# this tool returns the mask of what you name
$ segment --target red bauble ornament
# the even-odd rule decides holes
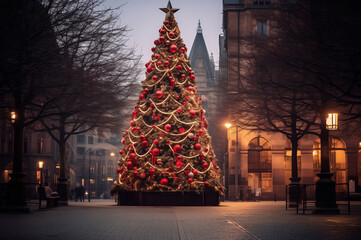
[[[195,79],[195,75],[192,74],[190,77],[190,78],[193,82]]]
[[[166,32],[166,30],[164,29],[160,29],[159,31],[161,35],[164,35]]]
[[[183,79],[185,79],[186,75],[184,74],[182,74],[181,77]]]
[[[158,80],[158,76],[155,75],[151,78],[155,81],[157,81]]]
[[[151,50],[153,52],[155,52],[155,47],[152,47]]]
[[[159,44],[159,40],[158,39],[154,41],[154,44],[157,45]]]
[[[143,140],[145,140],[145,136],[144,135],[140,135],[140,139]]]
[[[138,171],[135,170],[133,173],[134,177],[138,177],[139,175]]]
[[[170,41],[168,39],[166,42],[166,45],[170,45]]]
[[[165,126],[165,130],[168,131],[172,130],[171,129],[171,125],[170,124],[166,124]]]
[[[181,161],[177,161],[176,164],[177,167],[180,168],[182,167],[183,163]]]
[[[157,139],[155,139],[153,143],[156,145],[160,144],[159,143],[159,140]]]
[[[206,163],[203,163],[203,168],[206,169],[209,167],[208,163],[204,162]]]
[[[134,153],[130,153],[129,157],[132,159],[135,159],[136,158],[136,154]]]
[[[124,150],[120,150],[119,153],[121,155],[125,154],[124,153]]]
[[[130,126],[133,126],[134,124],[134,122],[132,120],[130,123]]]
[[[161,98],[163,97],[163,92],[161,91],[157,91],[155,94],[156,98],[160,99]]]
[[[191,171],[193,172],[194,176],[198,175],[198,171],[196,170]]]
[[[153,72],[151,71],[154,70],[150,67],[147,67],[147,73]]]
[[[119,174],[123,172],[124,170],[122,168],[118,168],[116,171],[117,174]]]
[[[180,128],[178,129],[179,133],[184,133],[185,131],[185,129],[184,128]]]
[[[160,55],[159,54],[155,54],[154,57],[158,59],[160,58]]]
[[[142,100],[145,98],[144,94],[140,94],[139,99]]]
[[[174,53],[177,52],[178,48],[176,45],[171,45],[169,49],[170,51],[170,52]]]
[[[190,93],[193,89],[193,87],[192,86],[188,86],[187,89]]]
[[[128,161],[126,165],[128,169],[133,169],[133,163],[130,161]]]
[[[196,150],[200,150],[201,149],[201,145],[198,143],[197,142],[194,146],[195,151]]]
[[[180,145],[178,144],[173,147],[174,152],[179,153],[181,150],[182,149]]]
[[[162,65],[162,63],[163,62],[159,61],[157,63],[158,66]]]
[[[181,47],[180,50],[183,54],[185,52],[185,48],[183,47]]]
[[[182,65],[177,65],[177,70],[182,70]]]
[[[164,61],[164,66],[167,66],[165,67],[169,66],[169,61]]]
[[[140,175],[140,178],[144,179],[146,176],[146,175],[143,171]]]
[[[160,182],[162,185],[166,185],[164,186],[168,185],[168,179],[164,178],[163,179],[162,178]]]
[[[197,135],[202,135],[204,132],[204,130],[202,129],[198,131]]]
[[[144,140],[142,143],[142,145],[144,148],[149,146],[149,144],[147,140]]]
[[[159,38],[160,42],[164,42],[165,40],[165,38],[166,37],[162,36]]]
[[[195,117],[196,113],[194,110],[190,110],[189,112],[192,118]]]
[[[182,156],[178,155],[176,158],[177,161],[182,161]]]
[[[164,24],[168,25],[170,23],[169,20],[164,21]]]
[[[154,156],[158,156],[160,154],[160,150],[158,148],[154,148],[152,151],[152,153]]]
[[[155,169],[151,168],[152,169],[149,169],[150,176],[153,177],[155,173]]]
[[[188,178],[188,182],[190,185],[193,181],[193,179],[192,178]]]
[[[180,106],[177,110],[178,113],[181,113],[182,112],[182,108]]]
[[[208,181],[205,181],[204,184],[207,188],[209,185],[210,185]]]
[[[170,80],[171,89],[172,87],[173,89],[175,85],[175,81],[174,80]]]
[[[174,32],[169,32],[169,37],[173,38],[175,36]]]

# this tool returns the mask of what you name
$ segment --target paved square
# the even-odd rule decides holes
[[[0,239],[34,239],[38,240],[45,239],[84,239],[88,240],[97,239],[132,239],[136,240],[147,239],[167,240],[176,239],[240,239],[244,240],[253,239],[308,239],[361,239],[361,202],[353,202],[350,215],[314,215],[310,214],[302,215],[297,215],[294,210],[285,211],[285,202],[223,202],[217,207],[184,207],[116,206],[113,200],[93,200],[89,202],[69,202],[69,207],[60,207],[39,211],[35,209],[29,214],[0,214],[0,224],[1,228]]]

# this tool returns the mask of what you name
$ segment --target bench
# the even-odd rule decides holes
[[[41,200],[46,200],[47,202],[47,207],[49,208],[53,207],[57,207],[58,203],[58,201],[60,198],[59,194],[57,192],[53,192],[50,186],[44,186],[39,188],[39,194],[41,194]]]

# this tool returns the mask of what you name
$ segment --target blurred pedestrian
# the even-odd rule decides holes
[[[84,202],[85,193],[85,189],[83,185],[81,185],[80,190],[80,201]]]

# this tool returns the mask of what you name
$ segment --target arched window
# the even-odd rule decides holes
[[[335,174],[332,178],[338,183],[346,183],[347,176],[346,165],[346,146],[344,142],[340,139],[336,137],[331,136],[330,139],[330,172]],[[321,146],[320,141],[321,140],[317,139],[313,146],[313,152],[314,172],[315,174],[319,173],[321,169]],[[342,191],[346,188],[343,186],[337,186],[335,191]],[[317,177],[314,178],[317,180]]]
[[[287,143],[285,147],[285,183],[288,184],[290,183],[290,179],[292,176],[292,146],[290,141],[287,141]],[[299,150],[297,150],[297,163],[298,177],[301,178],[301,151]]]
[[[272,162],[271,147],[269,142],[264,138],[258,136],[250,141],[249,145],[248,156],[248,185],[253,189],[261,188],[263,192],[272,192]]]

